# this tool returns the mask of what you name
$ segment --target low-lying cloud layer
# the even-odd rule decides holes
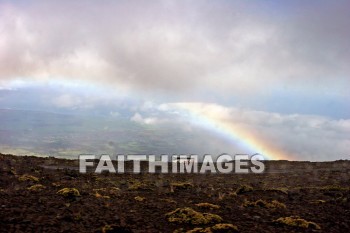
[[[350,119],[335,119],[318,115],[292,114],[285,114],[273,112],[259,111],[247,108],[233,106],[229,107],[217,104],[200,102],[194,103],[189,102],[173,103],[140,102],[129,98],[124,99],[110,98],[104,98],[100,95],[88,95],[88,91],[78,94],[73,89],[58,90],[53,87],[42,86],[32,89],[24,89],[0,91],[0,105],[7,108],[36,110],[63,113],[72,113],[88,117],[97,116],[109,117],[112,122],[118,122],[118,119],[127,119],[138,124],[157,129],[161,128],[168,129],[175,127],[169,134],[173,133],[177,130],[187,132],[190,139],[193,132],[202,132],[191,140],[210,140],[213,155],[224,153],[265,153],[259,145],[266,147],[268,152],[278,152],[270,155],[273,159],[306,160],[322,161],[326,160],[349,159],[350,141],[348,135],[350,135]],[[245,147],[245,142],[249,142],[251,146]],[[227,128],[230,134],[220,133],[226,131]],[[208,139],[216,137],[216,141]],[[188,153],[194,153],[189,149]],[[171,136],[168,140],[172,140]]]
[[[239,135],[236,138],[230,137],[232,144],[239,144],[243,142],[251,141],[247,135],[253,135],[256,142],[261,142],[267,149],[266,151],[278,150],[281,153],[267,155],[275,159],[304,160],[322,161],[327,160],[334,160],[342,158],[348,158],[349,154],[350,142],[348,135],[350,135],[350,120],[334,120],[324,117],[309,115],[286,115],[282,114],[258,111],[233,107],[226,107],[215,104],[197,103],[175,103],[167,105],[169,109],[180,111],[183,109],[187,109],[221,125],[222,121],[227,128],[233,125],[237,132],[233,131],[232,135]],[[252,142],[252,148],[256,150],[256,144]],[[251,151],[254,153],[264,153],[264,151]],[[180,119],[184,115],[178,114]],[[198,122],[190,122],[193,124],[198,124]]]

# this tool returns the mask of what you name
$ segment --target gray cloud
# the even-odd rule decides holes
[[[314,88],[316,82],[320,93],[330,91],[346,95],[347,91],[344,85],[350,73],[349,67],[346,62],[349,61],[349,43],[350,31],[347,25],[350,20],[347,10],[349,6],[349,1],[339,1],[335,2],[319,1],[302,2],[286,7],[277,2],[266,5],[259,3],[254,4],[243,1],[183,1],[104,1],[98,4],[93,1],[38,1],[14,2],[0,2],[0,78],[3,82],[15,78],[47,80],[54,78],[79,79],[108,84],[131,90],[141,90],[147,93],[160,91],[186,94],[189,98],[207,91],[215,93],[240,93],[245,94],[265,86],[267,90],[287,85],[298,88]]]

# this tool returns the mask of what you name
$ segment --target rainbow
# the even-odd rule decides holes
[[[180,113],[183,118],[210,131],[215,133],[231,142],[245,149],[244,153],[258,153],[264,156],[265,159],[274,160],[293,160],[294,156],[283,151],[276,146],[259,136],[254,134],[252,131],[243,126],[232,121],[229,117],[231,113],[229,108],[215,104],[188,102],[183,103],[178,103],[166,104]],[[46,81],[46,85],[73,87],[86,90],[87,89],[91,91],[97,92],[101,95],[111,88],[104,85],[100,86],[92,82],[85,81],[83,82],[69,82],[63,79],[55,79],[55,80]],[[11,83],[13,88],[31,86],[40,83],[45,83],[45,82],[25,81],[17,80]],[[121,96],[127,95],[120,90],[118,95],[122,92]],[[112,90],[110,93],[115,93]]]
[[[185,118],[190,120],[194,124],[199,125],[224,137],[233,143],[238,144],[249,151],[249,152],[262,154],[265,159],[272,160],[291,160],[295,157],[286,153],[259,137],[240,125],[233,122],[226,116],[229,116],[229,109],[215,104],[193,103],[177,103],[172,105],[177,109],[181,111],[181,114],[185,114]]]

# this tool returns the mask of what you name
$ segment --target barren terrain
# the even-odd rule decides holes
[[[267,168],[264,174],[151,174],[144,172],[140,174],[102,174],[98,175],[93,173],[81,174],[77,171],[78,166],[77,161],[50,158],[22,157],[0,154],[0,232],[7,232],[350,232],[350,161],[340,161],[319,163],[303,162],[273,161],[265,162]]]

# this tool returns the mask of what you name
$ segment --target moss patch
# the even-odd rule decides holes
[[[171,186],[178,189],[189,189],[193,187],[193,184],[189,182],[175,182],[171,183]]]
[[[39,184],[35,184],[37,185],[33,185],[28,188],[27,189],[31,191],[40,191],[46,188],[44,187],[46,186]]]
[[[141,202],[145,200],[147,198],[139,196],[138,197],[137,195],[134,199],[137,201]]]
[[[234,233],[239,232],[238,229],[238,227],[232,224],[223,223],[221,224],[217,224],[211,227],[203,228],[195,228],[191,230],[186,232],[187,233]]]
[[[128,186],[128,190],[144,190],[149,189],[147,185],[146,184],[141,182],[137,180],[133,180],[129,182]]]
[[[319,225],[313,222],[308,221],[297,216],[291,216],[289,217],[281,217],[274,221],[276,223],[282,224],[295,227],[306,228],[320,230],[321,228]]]
[[[219,209],[220,207],[221,206],[209,203],[197,203],[199,204],[194,204],[198,207],[199,207],[211,209]]]
[[[39,178],[36,177],[31,175],[25,174],[21,176],[17,179],[20,181],[30,181],[39,182]]]
[[[80,196],[80,195],[79,191],[75,188],[64,188],[60,190],[56,193],[65,197],[75,197]]]
[[[254,201],[256,202],[251,202],[247,201],[242,205],[245,207],[258,207],[271,209],[278,208],[286,208],[286,205],[276,200],[274,200],[270,202],[265,201],[260,199],[261,200]]]
[[[167,218],[169,222],[177,223],[181,224],[200,225],[208,224],[213,223],[218,223],[222,222],[222,218],[216,214],[206,213],[197,212],[191,208],[185,207],[187,208],[179,208],[173,211],[168,213],[165,215]]]

